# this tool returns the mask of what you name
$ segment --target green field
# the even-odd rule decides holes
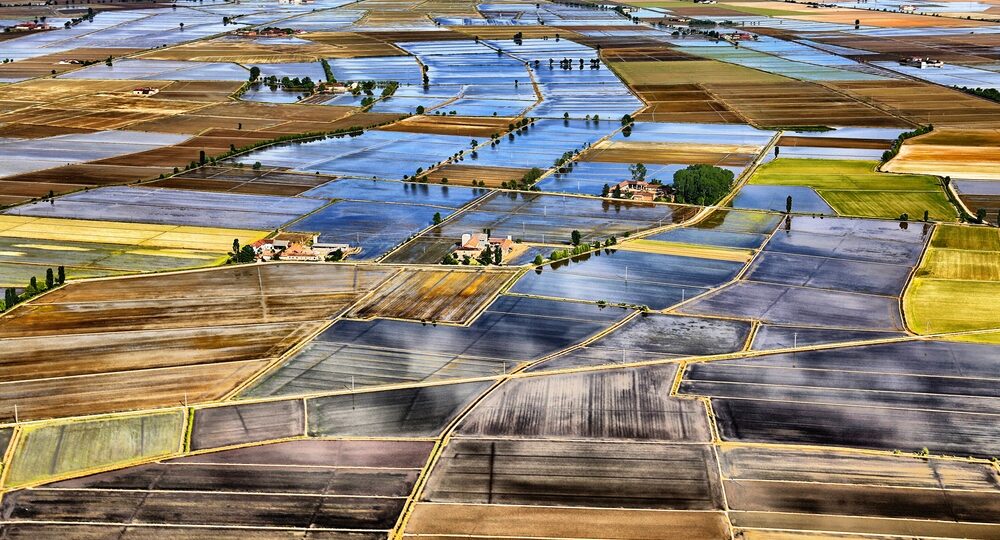
[[[1000,251],[1000,228],[951,225],[937,227],[931,241],[931,247],[953,249],[981,251]]]
[[[974,251],[932,248],[928,252],[918,274],[921,278],[928,276],[940,279],[982,281],[1000,281],[1000,251]]]
[[[628,83],[634,85],[718,84],[761,83],[771,83],[787,81],[790,79],[753,69],[714,60],[692,60],[690,61],[667,61],[609,62],[609,66]]]
[[[1000,311],[997,306],[1000,295],[1000,236],[995,228],[943,225],[936,228],[929,247],[913,280],[904,297],[904,309],[912,330],[918,333],[931,333],[1000,328]],[[1000,332],[991,335],[971,336],[962,339],[968,341],[996,343],[1000,337]]]
[[[858,160],[778,158],[762,166],[756,171],[751,180],[751,184],[774,185],[799,185],[808,186],[814,189],[901,191],[928,191],[941,190],[937,177],[927,175],[891,174],[876,172],[877,162]]]
[[[875,171],[876,161],[778,158],[760,167],[750,180],[750,184],[769,185],[804,186],[813,188],[836,211],[842,215],[870,217],[897,218],[905,212],[912,219],[921,219],[926,210],[931,220],[950,221],[956,220],[957,212],[948,200],[937,178],[930,175],[888,174]]]
[[[1000,296],[1000,282],[949,280],[918,278],[913,280],[904,297],[904,307],[911,330],[919,334],[924,334],[1000,328],[1000,310],[997,310],[997,300]]]
[[[862,191],[818,190],[818,194],[840,214],[851,216],[897,218],[905,212],[912,219],[922,219],[925,209],[930,220],[947,221],[954,220],[957,215],[954,208],[941,192]]]
[[[44,481],[66,475],[100,468],[123,465],[134,460],[168,455],[180,451],[184,424],[183,412],[176,412],[119,418],[34,425],[25,427],[10,464],[10,470],[5,487],[15,487]]]

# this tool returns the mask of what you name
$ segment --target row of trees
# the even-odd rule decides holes
[[[501,183],[501,188],[506,189],[529,190],[537,190],[539,189],[533,185],[541,178],[545,171],[537,167],[533,167],[518,180],[505,181]]]
[[[583,254],[593,250],[600,249],[602,246],[609,247],[617,244],[617,239],[614,235],[604,241],[603,245],[599,239],[585,244],[582,239],[582,234],[577,230],[572,230],[570,239],[572,247],[567,249],[553,251],[549,256],[550,261],[555,261]],[[539,254],[533,262],[538,265],[544,262]]]
[[[900,134],[889,149],[883,152],[881,159],[882,163],[886,163],[887,162],[897,155],[904,141],[910,138],[925,134],[931,132],[933,129],[933,125],[929,125],[925,126],[921,126],[911,131]]]
[[[987,99],[996,102],[1000,102],[1000,91],[994,88],[973,88],[962,86],[963,87],[954,87],[966,93]]]
[[[17,304],[41,293],[65,282],[65,270],[63,266],[59,266],[55,272],[50,268],[46,269],[45,284],[39,284],[37,278],[33,276],[30,279],[28,285],[22,293],[18,294],[15,288],[6,288],[3,302],[0,306],[0,311],[4,311],[13,307]]]

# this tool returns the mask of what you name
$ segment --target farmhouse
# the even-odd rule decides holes
[[[621,193],[622,198],[626,198],[635,200],[652,202],[659,198],[670,197],[669,188],[661,184],[657,184],[641,180],[625,180],[615,185],[612,191]]]
[[[319,256],[325,259],[328,256],[339,250],[342,256],[343,257],[361,252],[361,247],[353,247],[348,243],[320,242],[314,242],[311,249]]]
[[[916,6],[912,4],[903,4],[899,8],[901,12],[906,13],[914,13],[916,10]]]
[[[900,64],[902,65],[924,69],[930,67],[942,68],[944,64],[943,61],[926,57],[908,57],[900,60]]]
[[[275,255],[275,248],[272,240],[267,238],[258,240],[250,245],[254,250],[257,259],[261,261],[269,261],[273,259]]]
[[[236,30],[231,34],[244,37],[283,37],[295,34],[303,33],[303,30],[285,28],[269,27],[264,28],[244,28]]]
[[[311,248],[298,243],[293,243],[283,250],[280,255],[282,260],[289,261],[318,261],[322,260],[322,257],[314,251]]]
[[[726,37],[731,41],[736,41],[755,40],[756,36],[750,33],[746,32],[735,31],[730,34]]]
[[[28,21],[30,22],[21,22],[9,27],[5,27],[5,31],[20,32],[29,32],[49,30],[53,28],[53,27],[45,23],[38,23]]]
[[[313,245],[318,241],[319,235],[312,233],[281,232],[271,239],[275,249],[286,249],[290,247],[294,244]]]
[[[159,92],[159,88],[148,87],[140,87],[133,89],[132,94],[139,96],[151,96],[156,94]]]
[[[462,235],[461,241],[453,253],[460,258],[466,255],[473,257],[478,256],[487,247],[500,246],[503,256],[508,254],[515,248],[515,244],[510,235],[504,238],[490,237],[485,233],[467,233]]]
[[[319,84],[316,88],[316,93],[331,94],[339,94],[346,93],[349,89],[349,87],[342,83],[338,82],[333,83],[329,82],[325,82]]]

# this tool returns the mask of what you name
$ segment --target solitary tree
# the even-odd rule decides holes
[[[633,181],[644,181],[647,173],[647,168],[641,163],[636,163],[629,166],[629,170]]]
[[[571,233],[571,240],[573,245],[579,245],[581,241],[581,233],[577,230],[573,230]]]
[[[256,66],[251,66],[250,71],[249,80],[252,82],[256,80],[260,77],[261,72],[260,68]]]
[[[533,264],[537,265],[541,265],[544,263],[544,259],[542,255],[541,254],[537,254],[533,260]]]
[[[415,110],[416,112],[416,114],[420,114],[420,115],[424,114],[425,110],[425,107],[421,105],[418,105]]]
[[[440,212],[436,212],[433,216],[433,224],[436,225],[440,224],[442,220],[442,216],[441,216]]]
[[[786,213],[791,213],[793,201],[791,194],[786,197]]]
[[[780,153],[780,147],[776,146],[774,148],[774,156],[777,157]]]
[[[923,219],[925,222],[929,221],[929,212],[928,210],[924,210]]]

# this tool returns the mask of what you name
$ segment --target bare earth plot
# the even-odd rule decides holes
[[[28,303],[3,317],[0,333],[5,353],[0,372],[5,418],[13,418],[15,404],[21,419],[116,411],[218,399],[346,308],[363,293],[391,274],[390,270],[324,266],[322,275],[314,265],[288,264],[277,266],[228,268],[209,271],[73,284]],[[123,385],[132,389],[122,393]]]
[[[347,316],[355,318],[368,319],[376,317],[457,323],[465,323],[488,303],[504,284],[515,275],[515,271],[425,271],[405,272],[398,274],[379,287],[368,300],[355,307]]]

